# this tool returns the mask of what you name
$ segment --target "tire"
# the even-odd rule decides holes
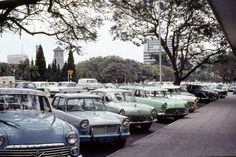
[[[149,130],[150,126],[151,128],[152,123],[144,123],[146,124],[142,124],[140,125],[142,130],[147,131],[145,130]]]
[[[193,113],[195,110],[194,109],[190,109],[189,112],[189,113]]]
[[[120,139],[116,140],[115,145],[119,148],[123,148],[124,147],[126,143],[126,139],[124,138],[118,138]]]

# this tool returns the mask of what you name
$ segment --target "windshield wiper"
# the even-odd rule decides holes
[[[17,125],[11,122],[10,122],[3,120],[0,119],[0,122],[6,125],[11,126],[16,128],[20,128],[21,127]]]

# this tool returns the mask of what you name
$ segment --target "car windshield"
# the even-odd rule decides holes
[[[67,102],[67,110],[70,111],[105,111],[106,109],[106,107],[104,105],[102,100],[98,98],[72,98],[74,99],[69,99]]]
[[[51,109],[48,101],[46,97],[34,95],[26,94],[4,94],[0,95],[0,111],[9,110],[14,110],[18,111],[19,110],[35,110],[51,112]]]
[[[173,88],[175,89],[167,89],[169,90],[164,93],[164,94],[169,95],[180,95],[180,91],[181,90],[177,89]]]
[[[145,93],[145,97],[165,97],[166,93],[165,91],[145,91],[144,95]]]
[[[70,82],[59,82],[59,84],[57,85],[64,87],[75,87],[76,85],[76,83]]]
[[[113,93],[107,93],[106,96],[109,100],[109,101],[113,101],[117,102],[122,101],[135,102],[135,98],[133,97],[132,93],[128,92],[115,92]]]

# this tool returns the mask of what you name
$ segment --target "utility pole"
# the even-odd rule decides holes
[[[159,34],[159,75],[160,87],[162,84],[162,62],[161,47],[161,25],[160,27],[161,23],[160,22],[161,12],[160,1],[162,0],[159,0],[155,2],[158,4],[156,4],[158,7],[158,26],[159,30],[158,28]]]

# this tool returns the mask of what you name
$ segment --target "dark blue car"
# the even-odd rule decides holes
[[[37,157],[57,156],[64,157],[71,157],[80,156],[79,149],[79,137],[78,132],[72,125],[57,118],[55,116],[52,112],[52,109],[46,96],[43,92],[29,89],[4,88],[0,88],[0,156],[11,156],[24,157],[28,156]]]

